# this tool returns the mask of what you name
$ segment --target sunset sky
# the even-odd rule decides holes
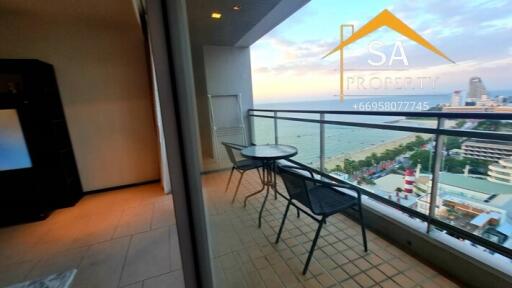
[[[436,86],[410,89],[398,88],[392,89],[355,87],[345,93],[349,95],[399,95],[448,93],[454,90],[467,90],[469,77],[480,76],[490,91],[512,89],[512,1],[501,0],[481,1],[436,0],[430,1],[368,1],[313,0],[257,42],[251,48],[251,56],[254,99],[261,102],[301,100],[330,99],[339,93],[339,56],[338,52],[322,60],[326,52],[339,45],[340,24],[354,24],[356,30],[386,8],[453,60],[455,64],[447,61],[428,50],[388,28],[382,28],[363,39],[345,48],[345,58],[346,78],[368,80],[372,77],[393,79],[407,77],[415,79],[429,77],[436,80]],[[377,70],[367,62],[378,60],[377,56],[368,52],[368,47],[372,41],[380,41],[383,45],[379,50],[386,55],[388,61]],[[402,61],[395,61],[393,65],[387,65],[396,41],[402,42],[408,62],[406,67]]]

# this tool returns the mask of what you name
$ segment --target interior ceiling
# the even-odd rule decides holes
[[[74,21],[95,21],[100,25],[104,23],[119,25],[137,25],[133,4],[132,0],[54,0],[50,1],[32,0],[0,0],[0,15],[20,16],[37,17],[44,17],[56,22],[73,20]]]
[[[240,0],[236,1],[230,0],[192,0],[187,2],[187,6],[190,28],[193,40],[200,44],[206,45],[233,46],[253,27],[278,4],[282,0]],[[222,12],[222,18],[218,20],[210,18],[210,14],[214,11]],[[232,7],[238,4],[242,5],[240,11],[235,11]]]

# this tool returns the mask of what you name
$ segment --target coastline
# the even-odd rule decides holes
[[[412,134],[396,139],[386,142],[374,145],[357,151],[349,152],[339,155],[331,157],[325,159],[325,169],[332,169],[336,167],[336,165],[341,165],[343,168],[343,163],[344,159],[361,160],[373,153],[379,154],[383,152],[387,149],[391,149],[396,147],[401,144],[405,144],[414,140],[417,135],[423,135],[419,133],[412,133]]]

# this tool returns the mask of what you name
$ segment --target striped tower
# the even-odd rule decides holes
[[[413,191],[413,187],[415,180],[415,173],[413,169],[408,168],[408,169],[405,170],[404,179],[404,187],[403,191],[406,193],[412,193]]]

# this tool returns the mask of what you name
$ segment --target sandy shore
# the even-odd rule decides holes
[[[416,136],[419,135],[425,136],[421,134],[415,133],[401,138],[395,139],[391,141],[379,144],[357,151],[351,152],[333,157],[331,157],[325,160],[325,166],[328,170],[336,167],[336,165],[341,165],[343,168],[343,162],[346,158],[354,160],[361,160],[373,153],[379,154],[383,152],[387,149],[391,149],[396,147],[401,144],[405,144],[409,142],[414,141]]]

